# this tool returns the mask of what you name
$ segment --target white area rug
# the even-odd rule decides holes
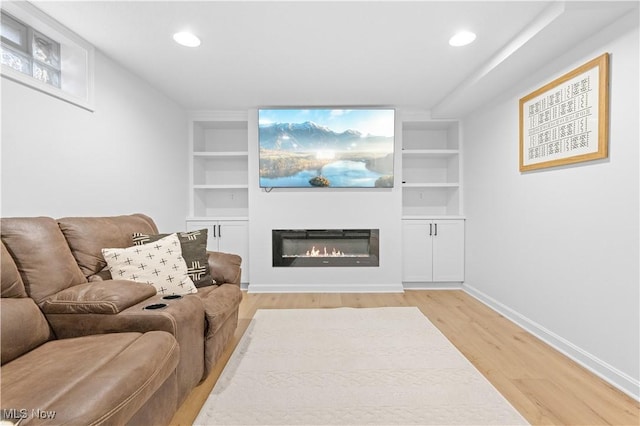
[[[248,329],[239,343],[195,422],[196,425],[520,425],[528,423],[480,373],[417,308],[363,308],[258,310]]]

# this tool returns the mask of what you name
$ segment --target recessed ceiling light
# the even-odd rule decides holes
[[[473,42],[476,38],[476,34],[472,32],[466,31],[460,31],[450,38],[449,43],[452,46],[458,47],[467,45]]]
[[[173,39],[179,44],[183,46],[190,47],[198,47],[201,43],[200,39],[192,33],[186,32],[178,32],[173,35]]]

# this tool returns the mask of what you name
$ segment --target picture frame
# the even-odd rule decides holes
[[[608,154],[609,102],[609,54],[605,53],[558,78],[520,99],[519,106],[519,166],[521,172],[553,167],[606,158]]]

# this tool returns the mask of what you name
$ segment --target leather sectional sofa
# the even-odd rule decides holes
[[[199,292],[168,300],[148,284],[112,279],[100,249],[131,247],[133,233],[157,234],[158,230],[152,219],[142,214],[113,217],[72,217],[55,220],[47,217],[1,219],[0,228],[2,243],[2,372],[1,407],[4,412],[25,417],[23,424],[39,421],[37,414],[55,412],[55,423],[86,424],[166,424],[194,387],[205,378],[231,339],[237,327],[239,305],[242,298],[240,287],[240,257],[234,254],[207,252],[209,266],[215,285],[197,288]],[[159,303],[167,305],[159,309],[146,309]]]

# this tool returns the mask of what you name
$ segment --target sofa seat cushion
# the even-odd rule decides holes
[[[204,340],[206,323],[203,304],[197,293],[170,300],[163,299],[161,295],[156,295],[137,304],[115,315],[67,313],[53,314],[47,314],[47,319],[58,338],[72,338],[89,335],[99,334],[129,332],[146,332],[156,330],[168,332],[174,336],[181,347],[179,364],[177,369],[178,391],[178,399],[182,402],[201,379],[204,371],[204,361],[205,345]],[[146,309],[144,307],[159,303],[165,303],[166,307],[159,309]]]
[[[157,291],[152,285],[122,280],[110,280],[81,284],[62,291],[45,300],[41,305],[42,311],[46,314],[78,313],[109,314],[116,314],[134,305],[155,295]]]
[[[51,341],[2,366],[2,385],[1,404],[2,408],[26,409],[27,415],[22,424],[29,424],[34,409],[55,416],[51,424],[125,424],[163,384],[174,372],[179,359],[179,350],[177,342],[169,333],[158,331],[143,333],[125,333],[98,335]],[[176,401],[167,401],[167,404],[176,404]]]
[[[199,289],[199,295],[203,302],[207,324],[207,329],[206,334],[211,335],[215,333],[233,313],[237,311],[242,299],[242,292],[240,288],[233,284],[225,284],[217,286],[207,287]]]

